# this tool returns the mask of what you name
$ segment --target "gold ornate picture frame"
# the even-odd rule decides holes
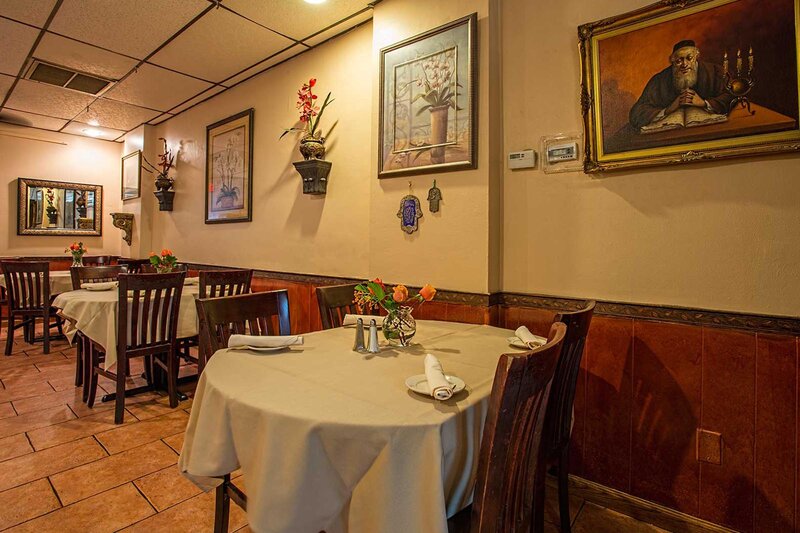
[[[582,71],[581,100],[585,137],[584,171],[588,173],[620,169],[711,160],[800,150],[800,0],[664,0],[641,9],[578,27]]]

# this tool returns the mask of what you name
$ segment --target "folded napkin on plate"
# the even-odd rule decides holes
[[[446,400],[452,397],[453,393],[453,386],[445,377],[440,361],[433,354],[426,354],[424,362],[426,379],[432,395],[436,400]]]
[[[199,285],[199,277],[193,277],[189,278],[185,278],[184,281],[184,285]]]
[[[110,290],[115,288],[119,285],[117,281],[109,281],[107,282],[85,282],[80,285],[82,289],[91,290]]]
[[[305,339],[301,336],[288,335],[286,336],[259,336],[235,334],[229,338],[228,344],[228,348],[256,347],[257,348],[275,348],[286,347],[294,345],[302,345]]]
[[[526,326],[521,326],[515,331],[515,335],[524,343],[531,348],[536,348],[543,345],[547,343],[547,339],[536,335],[532,334]]]
[[[375,315],[368,315],[346,314],[343,321],[343,326],[356,326],[359,318],[362,318],[365,326],[369,326],[372,319],[375,319],[378,327],[381,327],[383,317]]]

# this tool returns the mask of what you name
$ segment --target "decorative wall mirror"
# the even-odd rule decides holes
[[[23,178],[18,178],[17,235],[73,235],[77,236],[102,235],[102,186]]]

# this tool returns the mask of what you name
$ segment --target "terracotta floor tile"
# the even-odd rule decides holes
[[[638,521],[630,517],[616,512],[587,502],[585,503],[578,516],[572,529],[573,533],[618,533],[622,532],[633,533],[669,533],[664,530],[653,525]]]
[[[51,351],[51,354],[38,354],[30,355],[23,353],[19,353],[8,356],[4,356],[0,361],[0,376],[9,370],[39,363],[45,363],[60,359],[66,359],[64,355],[57,351]]]
[[[0,463],[0,491],[55,474],[88,463],[92,462],[107,456],[105,451],[91,436],[83,439],[65,444],[42,451],[26,454]]]
[[[152,515],[155,511],[133,485],[129,483],[122,486],[60,509],[11,529],[9,532],[18,533],[68,532],[79,531],[83,533],[109,533],[118,530]]]
[[[39,450],[119,427],[114,422],[114,413],[112,409],[98,414],[84,417],[28,432],[28,436],[35,449]],[[128,414],[122,423],[126,424],[135,422],[135,418]],[[0,424],[6,421],[0,420]]]
[[[71,388],[73,389],[58,392],[52,391],[46,394],[14,401],[13,403],[14,407],[19,414],[23,414],[61,405],[71,405],[75,403],[82,403],[82,392],[80,388]]]
[[[16,488],[5,491],[0,493],[0,530],[5,529],[42,515],[60,507],[58,500],[53,492],[49,483],[45,478]]]
[[[146,402],[141,402],[134,405],[126,406],[129,412],[133,414],[138,420],[143,420],[182,410],[187,409],[191,406],[191,399],[182,402],[175,408],[169,408],[169,398],[165,396],[161,396],[157,398]]]
[[[29,432],[38,428],[43,428],[69,420],[77,418],[67,406],[60,406],[0,420],[0,437],[3,437],[24,432]]]
[[[0,419],[16,416],[16,413],[10,402],[0,404]]]
[[[191,533],[213,531],[215,491],[211,491],[207,493],[202,493],[188,500],[167,509],[122,531],[129,533]],[[229,526],[228,531],[235,531],[244,527],[247,523],[245,512],[234,503],[231,507]]]
[[[185,432],[181,432],[176,434],[162,439],[168,445],[179,454],[180,454],[183,444],[185,436]]]
[[[201,489],[182,475],[177,466],[175,465],[148,475],[136,481],[135,484],[157,510],[161,511],[201,493]]]
[[[72,377],[72,387],[74,387],[74,376],[75,370],[73,364],[68,368],[57,367],[41,371],[37,370],[35,365],[30,365],[33,370],[27,370],[24,372],[16,372],[16,375],[3,373],[3,384],[7,387],[14,387],[27,386],[42,382]]]
[[[166,436],[173,435],[178,432],[184,431],[188,422],[189,416],[181,410],[170,414],[123,426],[113,430],[98,434],[96,437],[112,455],[141,445],[150,442],[159,440]]]
[[[48,379],[48,382],[52,387],[55,391],[62,391],[76,388],[75,385],[75,378],[73,373],[73,375]]]
[[[10,386],[0,391],[0,403],[12,401],[25,398],[37,396],[54,391],[46,381],[30,385]]]
[[[177,463],[177,454],[160,440],[152,443],[101,459],[93,463],[84,465],[50,477],[51,481],[63,504],[67,505],[94,495],[111,488],[139,478]]]
[[[0,461],[4,461],[16,457],[32,452],[33,450],[25,434],[23,433],[0,439]]]

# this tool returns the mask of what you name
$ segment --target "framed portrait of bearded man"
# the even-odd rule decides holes
[[[800,0],[663,0],[640,10],[579,26],[582,73],[582,109],[585,131],[585,173],[634,167],[679,163],[800,150],[800,36]]]

